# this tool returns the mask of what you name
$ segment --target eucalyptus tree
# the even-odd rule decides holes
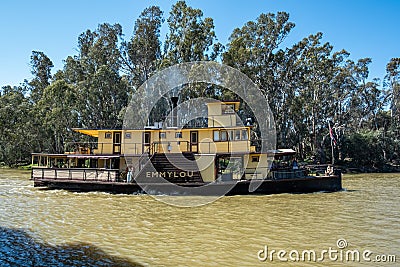
[[[38,101],[42,95],[44,89],[50,84],[52,76],[51,74],[51,70],[54,66],[51,60],[46,56],[44,52],[36,51],[32,51],[31,59],[30,63],[31,67],[31,71],[33,78],[29,83],[31,90],[31,97],[33,101]]]
[[[241,28],[234,29],[229,39],[227,50],[223,55],[223,62],[226,64],[241,70],[243,72],[254,79],[255,82],[262,86],[263,82],[262,77],[268,76],[269,73],[264,72],[269,70],[269,68],[265,69],[268,65],[266,64],[273,62],[274,50],[278,48],[285,39],[295,25],[295,24],[289,21],[289,14],[285,12],[278,12],[277,14],[269,13],[265,14],[263,13],[253,21],[249,21]],[[268,88],[264,88],[264,90],[268,90]]]
[[[389,103],[389,110],[386,112],[389,114],[382,112],[380,117],[382,128],[383,128],[382,133],[383,149],[384,157],[386,161],[392,160],[399,164],[400,148],[400,58],[392,58],[386,66],[386,74],[384,78],[384,86],[386,97]]]
[[[275,98],[274,94],[280,94],[280,88],[274,88],[274,69],[276,65],[274,52],[285,39],[295,25],[289,21],[289,14],[285,12],[279,12],[275,14],[270,13],[266,14],[262,14],[254,21],[249,21],[241,28],[234,29],[229,39],[227,50],[223,55],[223,62],[240,70],[252,79],[264,92],[269,98]]]
[[[30,111],[32,108],[32,103],[27,96],[25,98],[25,90],[21,87],[4,86],[0,91],[0,163],[3,162],[9,166],[14,166],[21,163],[25,163],[29,162],[30,154],[32,151],[33,142],[29,125],[30,119]]]
[[[105,23],[99,25],[95,31],[88,30],[80,35],[78,41],[78,55],[73,57],[68,57],[64,69],[65,79],[74,86],[78,96],[78,111],[80,123],[82,127],[93,128],[115,128],[121,126],[121,121],[119,115],[122,108],[127,105],[127,83],[120,77],[121,63],[121,55],[119,47],[122,37],[122,27],[118,24],[112,25]]]
[[[335,142],[331,142],[330,146],[335,143],[335,148],[333,157],[337,158],[342,161],[344,160],[345,156],[344,148],[347,134],[351,133],[351,122],[353,118],[352,116],[351,103],[352,99],[357,95],[357,82],[354,76],[354,62],[349,59],[350,53],[345,50],[337,51],[332,55],[333,67],[333,77],[330,84],[333,98],[333,105],[332,114],[327,114],[329,118],[328,119],[331,124],[332,130],[335,140]],[[330,135],[328,128],[324,136],[327,140]]]
[[[238,69],[252,79],[260,88],[268,100],[276,122],[279,144],[286,143],[285,137],[288,131],[288,120],[285,118],[288,113],[288,102],[293,91],[291,80],[293,58],[282,50],[276,51],[285,39],[295,25],[289,21],[289,14],[285,12],[279,12],[276,14],[262,14],[254,21],[250,21],[240,28],[235,28],[229,39],[227,49],[223,54],[223,63]],[[252,116],[250,111],[244,104],[245,116]]]
[[[66,143],[74,141],[74,136],[72,128],[78,127],[78,115],[76,103],[78,96],[72,85],[67,84],[63,79],[55,81],[44,90],[42,97],[37,104],[38,115],[40,116],[43,128],[47,137],[46,144],[49,151],[55,153],[63,153]]]
[[[168,67],[177,64],[186,62],[201,61],[217,60],[222,50],[222,45],[218,41],[214,29],[214,22],[212,18],[208,17],[204,17],[202,10],[188,6],[185,1],[178,1],[172,7],[167,20],[168,30],[165,39],[161,64],[160,68]],[[220,94],[220,88],[211,84],[192,84],[173,89],[169,94],[163,97],[168,100],[171,96],[179,96],[180,102],[194,98],[216,96]],[[173,106],[169,103],[170,108],[165,109],[165,116]]]
[[[351,121],[354,129],[366,128],[374,130],[378,130],[377,117],[378,112],[382,110],[385,105],[386,101],[384,93],[379,87],[379,80],[377,79],[369,80],[369,64],[373,61],[369,58],[364,58],[358,60],[353,66],[353,76],[356,82],[355,90],[355,94],[353,94],[351,101]]]
[[[299,59],[303,49],[301,45],[295,44],[291,48],[287,48],[284,52],[282,49],[275,54],[275,66],[274,71],[276,79],[274,79],[273,89],[274,94],[271,94],[270,105],[274,108],[279,145],[283,147],[296,147],[300,158],[304,158],[306,155],[305,153],[308,146],[308,135],[309,133],[307,121],[307,113],[305,108],[306,104],[306,100],[301,93],[302,84],[304,83],[303,77],[306,70]]]
[[[351,99],[358,94],[356,92],[357,85],[357,81],[354,75],[354,67],[355,63],[349,59],[350,53],[345,50],[342,50],[333,54],[332,59],[334,64],[333,73],[334,71],[332,82],[331,80],[331,85],[334,101],[334,106],[332,120],[335,123],[341,125],[348,124],[352,117],[350,107]]]
[[[209,17],[203,18],[203,12],[199,9],[193,8],[187,5],[185,1],[179,1],[173,5],[167,20],[169,30],[165,40],[163,60],[163,66],[170,66],[178,63],[187,62],[207,60],[215,60],[220,53],[222,46],[217,40],[214,29],[214,24],[213,19]]]
[[[385,85],[388,91],[389,96],[391,101],[390,106],[391,114],[393,121],[398,128],[400,120],[400,58],[392,58],[388,64],[387,64],[386,68]]]
[[[126,72],[134,87],[138,87],[152,75],[157,69],[161,59],[161,50],[160,31],[163,21],[164,23],[163,13],[158,6],[151,6],[144,10],[136,21],[131,39],[122,43],[121,49],[122,57],[122,67]]]
[[[327,124],[329,119],[329,114],[332,114],[334,100],[330,84],[333,78],[333,62],[331,58],[331,54],[333,47],[328,43],[321,44],[322,33],[318,33],[305,38],[301,41],[302,51],[299,60],[304,69],[303,80],[299,85],[299,96],[303,98],[303,108],[305,111],[305,119],[309,132],[309,143],[311,147],[311,151],[323,162],[325,158],[325,152],[320,142],[327,128]]]

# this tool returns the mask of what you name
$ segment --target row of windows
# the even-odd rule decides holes
[[[112,133],[110,132],[106,132],[105,135],[105,139],[112,139]],[[125,139],[131,139],[131,133],[127,132],[126,134],[125,132]]]
[[[159,134],[159,138],[161,139],[165,139],[166,137],[166,132],[160,132]],[[176,132],[175,134],[175,138],[182,138],[182,132]]]
[[[215,130],[213,133],[213,140],[217,142],[218,141],[231,141],[248,140],[248,133],[246,129],[242,129],[244,130]]]
[[[213,140],[216,141],[230,141],[237,140],[235,141],[242,140],[248,140],[248,133],[246,129],[242,129],[244,130],[214,130],[213,133]],[[166,137],[166,132],[160,132],[159,134],[159,138],[161,139],[165,139]],[[111,132],[106,132],[105,134],[105,138],[107,139],[111,139],[113,137],[112,136]],[[175,138],[182,138],[182,132],[176,132],[175,134]],[[127,132],[126,134],[125,132],[125,139],[131,139],[131,133]]]

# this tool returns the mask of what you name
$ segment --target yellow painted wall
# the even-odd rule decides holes
[[[143,131],[141,131],[123,130],[122,142],[123,142],[121,154],[131,154],[138,155],[143,153],[143,140],[142,142],[143,135]],[[127,134],[130,135],[130,138],[127,138]]]
[[[205,182],[213,182],[215,179],[215,156],[211,155],[196,155],[195,158],[200,171],[202,177]]]
[[[208,112],[208,127],[232,127],[236,126],[237,117],[235,111],[237,102],[236,104],[231,103],[227,105],[231,106],[229,105],[234,105],[235,107],[230,111],[233,113],[226,113],[223,111],[230,108],[226,108],[225,104],[221,102],[212,102],[207,104]]]
[[[182,136],[184,136],[184,132],[178,129],[167,129],[165,130],[157,130],[153,132],[154,136],[153,140],[156,144],[155,147],[155,151],[161,153],[177,153],[186,152],[187,150],[187,142],[183,142],[189,139],[189,134],[188,132],[185,138],[180,138],[176,137],[177,132],[182,132]]]
[[[208,115],[208,116],[221,115],[222,113],[221,102],[210,102],[212,103],[207,103]]]
[[[121,147],[121,154],[127,154],[140,155],[144,153],[143,148],[143,134],[145,131],[150,133],[151,137],[149,142],[157,144],[153,148],[153,152],[164,153],[178,153],[190,151],[190,131],[198,131],[198,153],[217,153],[240,152],[249,152],[250,142],[247,140],[235,140],[235,134],[236,130],[245,130],[249,133],[249,127],[236,127],[234,128],[211,128],[189,129],[167,129],[131,130],[123,130],[121,138],[122,142]],[[93,151],[96,154],[113,154],[113,131],[100,130],[98,134],[98,149]],[[231,141],[213,141],[214,136],[214,132],[219,130],[225,130],[232,136]],[[112,138],[105,138],[105,133],[110,133]],[[176,133],[181,132],[182,138],[176,137]],[[160,133],[161,132],[165,138],[161,138]],[[131,138],[125,138],[128,133]]]
[[[111,131],[107,131],[105,130],[103,131],[99,131],[98,136],[98,147],[96,151],[94,152],[97,154],[112,154],[113,150],[112,152],[113,146],[112,147],[113,138],[112,140],[113,135]],[[105,133],[111,133],[111,138],[107,139],[105,137]]]
[[[230,115],[209,115],[208,118],[208,127],[231,127],[236,126],[236,115],[232,114]]]
[[[258,178],[262,178],[266,177],[269,171],[268,162],[268,158],[266,154],[246,154],[248,155],[244,155],[244,164],[245,166],[247,161],[246,172],[246,179]],[[259,162],[253,162],[252,158],[254,157],[258,157],[259,158]],[[269,160],[271,161],[274,159],[270,158]]]

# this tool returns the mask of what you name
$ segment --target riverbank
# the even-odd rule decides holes
[[[340,164],[336,164],[332,166],[335,168],[333,169],[339,169],[343,173],[355,173],[353,174],[362,173],[400,173],[400,165],[394,165],[386,164],[382,166],[378,167],[370,166],[359,166]],[[308,164],[306,165],[302,165],[306,168],[312,173],[317,174],[323,174],[328,166],[332,165],[330,164]]]

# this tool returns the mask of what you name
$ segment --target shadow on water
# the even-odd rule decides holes
[[[144,265],[133,262],[129,260],[114,256],[108,254],[102,250],[88,243],[81,243],[58,246],[54,246],[35,241],[28,233],[22,230],[0,227],[0,266],[4,267],[11,266],[31,267],[48,266],[118,266],[135,267]]]

